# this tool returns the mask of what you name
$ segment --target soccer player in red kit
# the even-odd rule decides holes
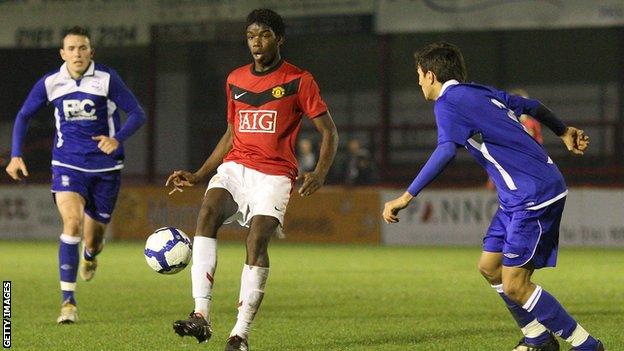
[[[297,174],[297,163],[295,155],[295,143],[304,115],[311,120],[321,136],[320,157],[314,171],[300,175],[304,182],[298,192],[302,196],[309,196],[321,187],[336,153],[338,138],[336,128],[312,74],[281,59],[280,48],[284,41],[284,22],[278,14],[268,9],[256,9],[247,16],[246,31],[247,43],[254,62],[236,69],[227,77],[227,130],[211,154],[199,170],[194,173],[186,171],[174,171],[166,183],[174,186],[172,192],[202,182],[217,168],[217,174],[211,178],[199,212],[193,245],[192,286],[195,307],[188,319],[174,322],[173,327],[177,334],[193,336],[200,342],[208,340],[212,333],[209,314],[212,294],[213,279],[216,266],[216,242],[217,230],[222,224],[236,221],[249,228],[246,241],[247,257],[242,272],[237,321],[227,341],[225,350],[248,350],[248,338],[252,321],[262,301],[269,271],[268,242],[274,234],[280,235],[286,209]]]

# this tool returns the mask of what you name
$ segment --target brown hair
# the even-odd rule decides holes
[[[87,29],[83,27],[79,26],[74,26],[64,31],[63,34],[60,45],[61,49],[62,48],[64,47],[64,39],[69,35],[74,35],[83,36],[90,40],[90,35]]]
[[[420,67],[423,72],[432,71],[435,75],[438,81],[442,83],[452,79],[456,79],[460,82],[465,82],[467,74],[463,56],[460,49],[455,45],[445,42],[436,42],[426,46],[414,54],[417,67]]]

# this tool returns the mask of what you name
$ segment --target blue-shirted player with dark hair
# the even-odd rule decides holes
[[[501,296],[524,334],[523,338],[514,350],[560,350],[555,334],[572,344],[572,350],[604,350],[603,345],[575,321],[554,297],[541,287],[530,281],[534,268],[555,267],[558,247],[559,227],[567,191],[563,176],[539,143],[528,134],[517,118],[523,113],[533,116],[559,136],[570,151],[582,155],[590,140],[582,130],[567,126],[539,101],[520,97],[487,86],[465,83],[466,72],[462,54],[456,46],[446,43],[435,43],[427,46],[415,55],[420,85],[426,100],[435,101],[434,111],[438,130],[438,144],[432,155],[403,195],[385,204],[382,217],[389,223],[399,222],[398,213],[434,179],[454,157],[458,147],[465,147],[486,170],[497,189],[500,207],[493,219],[483,242],[483,250],[479,263],[479,270]]]
[[[64,36],[60,54],[65,63],[59,68],[43,76],[32,89],[16,118],[13,133],[11,161],[6,168],[7,173],[16,181],[29,174],[22,156],[22,147],[30,118],[46,104],[53,104],[56,130],[52,155],[52,192],[63,222],[63,231],[60,237],[59,250],[60,283],[63,299],[60,315],[56,321],[61,324],[77,322],[78,317],[74,294],[78,269],[82,279],[88,281],[93,278],[97,265],[96,257],[102,250],[105,229],[111,218],[120,186],[120,171],[123,167],[124,155],[122,144],[145,122],[145,114],[137,100],[115,71],[92,60],[94,52],[87,31],[80,27],[72,27]],[[126,123],[121,127],[119,109],[125,111],[128,117]],[[78,246],[81,240],[81,225],[84,233],[84,242],[81,256]]]

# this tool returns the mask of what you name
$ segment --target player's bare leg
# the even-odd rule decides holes
[[[217,231],[226,219],[235,214],[238,208],[231,195],[227,190],[220,188],[213,188],[208,190],[204,198],[198,215],[195,236],[193,240],[193,262],[191,268],[193,297],[195,301],[195,307],[188,319],[174,322],[173,327],[176,333],[181,336],[193,336],[200,342],[208,341],[212,334],[209,315],[212,296],[212,288],[217,261],[216,242]]]
[[[228,191],[222,188],[213,188],[208,190],[203,200],[197,220],[195,235],[216,239],[218,230],[226,219],[235,214],[238,209],[238,206]]]
[[[99,222],[87,215],[84,215],[84,237],[80,263],[79,273],[81,278],[86,281],[90,281],[94,277],[97,267],[97,260],[96,256],[102,251],[104,244],[104,236],[106,228],[106,224]]]
[[[479,260],[478,267],[479,271],[490,284],[494,288],[504,301],[509,311],[523,333],[524,337],[517,344],[513,351],[522,351],[541,350],[548,351],[559,350],[559,344],[555,337],[541,324],[540,324],[532,314],[526,311],[519,305],[504,294],[502,282],[502,253],[483,251]]]
[[[509,267],[503,266],[502,271],[502,278],[504,294],[534,316],[537,320],[556,335],[561,337],[573,345],[572,350],[595,351],[605,351],[602,343],[594,338],[579,324],[574,320],[555,298],[539,286],[530,281],[533,270],[531,266],[517,267]]]
[[[246,262],[241,275],[241,286],[239,298],[239,310],[236,324],[232,330],[226,345],[225,351],[244,351],[248,349],[248,343],[247,341],[253,319],[258,310],[264,295],[264,290],[269,272],[269,267],[268,244],[275,231],[280,223],[275,217],[259,215],[252,217],[252,220],[246,243],[247,249],[247,255]]]
[[[491,252],[483,251],[480,257],[478,264],[478,268],[480,272],[488,282],[492,285],[497,285],[502,283],[502,253],[498,252]]]
[[[63,301],[60,315],[57,319],[57,323],[62,324],[74,323],[78,320],[76,304],[74,294],[76,286],[76,279],[79,262],[79,244],[81,240],[81,226],[84,213],[85,200],[82,196],[74,192],[57,192],[55,195],[55,201],[63,222],[63,231],[60,237],[59,250],[59,260],[60,284],[63,297]]]

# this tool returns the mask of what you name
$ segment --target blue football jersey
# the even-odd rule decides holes
[[[55,132],[52,159],[52,165],[65,167],[87,172],[102,172],[123,169],[124,154],[123,143],[145,120],[144,113],[139,103],[114,70],[92,61],[89,67],[81,78],[76,80],[71,77],[65,63],[58,69],[45,75],[35,84],[18,115],[14,131],[12,156],[21,156],[21,146],[26,127],[21,126],[48,102],[54,106]],[[100,135],[115,137],[120,143],[119,148],[109,156],[97,148],[98,142],[91,138]],[[119,112],[120,108],[128,114],[128,128],[121,129]]]
[[[517,117],[529,109],[530,100],[522,99],[493,88],[476,84],[460,84],[455,81],[446,82],[440,96],[436,101],[434,109],[438,131],[438,144],[449,142],[464,146],[487,172],[496,186],[501,207],[511,211],[523,209],[538,209],[566,196],[567,190],[562,174],[540,144],[529,135]]]

